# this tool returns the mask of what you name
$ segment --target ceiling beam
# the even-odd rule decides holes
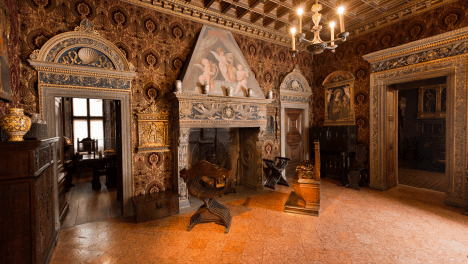
[[[231,8],[232,6],[232,4],[224,1],[223,0],[220,4],[220,12],[223,14],[227,13]]]
[[[261,17],[262,19],[262,15],[258,13],[254,12],[251,12],[250,17],[251,24],[252,23],[254,23],[257,22]]]
[[[267,27],[268,26],[275,21],[273,18],[268,17],[264,17],[263,20],[263,27]]]
[[[215,1],[216,0],[203,0],[203,4],[205,8],[209,8]]]
[[[276,22],[275,20],[274,29],[277,30],[278,30],[284,27],[285,25],[286,27],[286,23],[282,22],[277,20]]]
[[[276,17],[277,16],[279,18],[281,17],[290,11],[289,9],[283,6],[279,6],[277,9]]]
[[[251,8],[255,8],[262,0],[248,0],[249,7]]]
[[[380,13],[384,13],[387,12],[387,9],[383,7],[380,6],[373,1],[371,0],[359,0],[363,3],[367,5],[380,12]]]
[[[263,7],[263,12],[267,14],[269,13],[278,6],[278,4],[271,1],[269,1],[265,3]]]
[[[248,10],[242,7],[238,6],[236,8],[236,13],[235,11],[237,19],[241,19],[246,13],[247,15]]]

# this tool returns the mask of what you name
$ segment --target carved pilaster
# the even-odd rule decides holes
[[[180,171],[185,168],[186,168],[187,164],[187,152],[189,137],[190,130],[187,128],[181,128],[175,131],[175,136],[178,140],[177,145],[177,150],[174,155],[177,155],[176,159],[178,162],[178,166],[176,167],[176,171],[174,175],[176,175],[176,185],[178,185],[178,191],[180,196],[179,199],[179,209],[189,207],[190,203],[188,197],[187,187],[185,182],[180,176]]]
[[[262,153],[263,155],[264,136],[266,131],[266,127],[260,127],[258,130],[256,145],[257,157],[256,167],[257,175],[257,188],[261,188],[263,185],[264,180],[263,177],[263,158]]]

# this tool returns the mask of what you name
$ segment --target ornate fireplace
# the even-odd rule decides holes
[[[263,136],[267,126],[266,107],[273,99],[222,96],[176,92],[168,96],[169,100],[173,102],[174,112],[171,126],[176,140],[175,162],[176,162],[174,174],[178,183],[178,191],[181,196],[179,206],[181,208],[189,206],[188,196],[186,186],[179,174],[180,170],[189,167],[200,159],[206,159],[223,167],[238,169],[237,180],[240,184],[253,188],[261,188],[263,184],[263,171],[262,156]],[[210,160],[216,152],[216,161]]]

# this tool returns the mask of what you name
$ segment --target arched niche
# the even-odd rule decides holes
[[[131,106],[130,102],[132,81],[136,75],[135,68],[125,57],[117,46],[100,36],[90,21],[86,19],[73,31],[60,34],[47,41],[40,50],[35,50],[30,56],[29,63],[38,71],[39,112],[48,125],[48,137],[57,136],[55,112],[55,97],[73,97],[107,99],[120,101],[121,109],[123,189],[122,195],[123,199],[122,209],[123,215],[132,214],[131,196],[132,192],[131,179],[131,160],[132,156],[131,143]],[[55,192],[55,197],[58,201],[57,186],[56,181]],[[58,202],[56,203],[56,210],[58,210]]]
[[[301,74],[298,66],[296,65],[292,72],[286,75],[280,86],[281,116],[281,156],[286,157],[288,156],[286,142],[287,131],[290,124],[286,113],[287,109],[295,109],[302,110],[301,127],[303,128],[302,135],[302,143],[303,147],[302,154],[302,159],[308,159],[309,153],[309,121],[313,117],[309,115],[309,103],[312,98],[312,91],[306,78]]]
[[[326,77],[323,83],[325,94],[325,119],[324,126],[338,126],[355,125],[354,98],[354,84],[355,78],[351,73],[344,71],[335,71]]]

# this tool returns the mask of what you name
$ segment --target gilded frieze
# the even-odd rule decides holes
[[[95,76],[81,76],[61,73],[57,73],[39,72],[39,81],[41,84],[62,85],[67,86],[84,87],[88,87],[110,89],[126,90],[130,90],[131,84],[131,80],[123,80],[119,78],[93,77]]]

